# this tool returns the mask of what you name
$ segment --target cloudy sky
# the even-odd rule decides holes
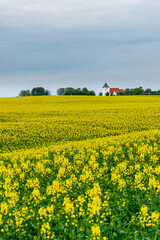
[[[69,0],[0,0],[0,97],[8,96],[17,96],[22,89],[32,89],[33,87],[42,86],[50,90],[53,95],[56,94],[56,90],[61,87],[86,87],[95,90],[98,94],[106,81],[110,87],[130,88],[142,86],[144,88],[160,89],[160,19],[159,15],[160,9],[160,0]]]

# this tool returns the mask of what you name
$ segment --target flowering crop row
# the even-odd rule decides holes
[[[159,113],[154,97],[146,98],[146,104],[135,97],[115,98],[96,98],[89,97],[75,98],[79,107],[76,109],[73,98],[65,98],[68,102],[67,109],[62,105],[66,104],[64,98],[46,98],[33,98],[15,99],[21,105],[19,110],[15,103],[10,114],[8,109],[12,102],[2,103],[7,106],[3,111],[3,127],[8,135],[8,142],[2,148],[0,160],[0,239],[63,239],[67,240],[86,239],[100,240],[115,239],[160,239],[160,233],[160,209],[160,132],[157,117]],[[73,120],[73,130],[64,129],[66,138],[54,144],[54,140],[49,143],[50,137],[46,145],[36,141],[31,137],[41,133],[40,123],[45,129],[47,134],[48,128],[52,121],[57,127],[58,136],[62,136],[61,129],[64,119]],[[93,120],[97,119],[97,128],[102,125],[103,113],[108,108],[112,113],[104,123],[110,123],[110,136],[101,137],[97,134],[84,138],[82,132],[83,128],[79,128],[81,139],[76,138],[76,131],[75,127],[78,121],[90,129],[92,135]],[[21,136],[15,145],[10,143],[11,133],[7,130],[14,126],[19,132],[20,118],[24,127],[24,132],[28,122],[33,128],[26,128],[26,141],[31,142],[31,146],[20,144]],[[118,123],[122,131],[115,135],[113,111],[117,112],[116,120],[125,113],[125,118],[121,118]],[[67,142],[67,134],[75,135],[72,141]],[[137,106],[137,100],[143,112],[142,119]],[[155,113],[155,121],[148,123],[143,119],[152,119]],[[137,118],[137,132],[131,125],[136,126],[136,122],[131,122]],[[38,100],[43,107],[35,108]],[[37,113],[38,124],[36,129],[35,117]],[[129,107],[128,114],[124,109],[124,105]],[[128,121],[130,132],[125,130]],[[30,118],[27,110],[33,111]],[[58,115],[64,111],[64,116],[58,117]],[[153,106],[149,113],[148,105]],[[43,141],[43,134],[38,138]],[[60,126],[56,125],[61,118]],[[56,101],[58,106],[52,106]],[[26,112],[23,108],[26,103]],[[133,113],[129,116],[132,108]],[[52,111],[52,107],[56,112]],[[18,141],[20,145],[18,149]]]
[[[0,100],[0,151],[5,152],[26,148],[24,149],[46,146],[57,143],[69,141],[79,141],[88,139],[92,139],[116,135],[126,134],[135,131],[143,131],[153,129],[160,129],[160,125],[159,121],[160,117],[160,98],[156,96],[122,97],[113,98],[99,97],[79,97],[75,96],[71,97],[63,96],[48,96],[46,97],[31,97],[4,99],[6,98]]]

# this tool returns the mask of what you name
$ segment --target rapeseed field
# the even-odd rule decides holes
[[[119,97],[59,96],[45,96],[41,97],[6,98],[0,99],[0,203],[0,239],[25,239],[42,240],[46,239],[63,240],[75,240],[79,239],[106,240],[118,239],[153,240],[160,239],[160,103],[160,96],[123,96]]]

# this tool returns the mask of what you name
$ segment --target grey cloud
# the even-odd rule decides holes
[[[117,27],[123,25],[124,27],[131,26],[134,28],[134,24],[139,23],[137,27],[149,27],[151,21],[155,24],[159,24],[159,11],[160,4],[158,0],[151,1],[147,0],[125,0],[121,1],[117,0],[76,0],[61,0],[57,1],[47,0],[6,0],[1,0],[0,3],[1,12],[0,17],[2,27],[14,27],[21,28],[25,27],[31,29],[35,27],[41,30],[44,26],[44,29],[71,28],[79,27],[90,28],[98,27],[103,28]]]
[[[160,35],[159,31],[160,23],[159,13],[160,9],[160,1],[156,0],[124,0],[122,1],[116,0],[33,0],[0,0],[0,86],[0,96],[15,96],[22,89],[28,88],[30,89],[36,85],[42,85],[50,89],[54,95],[58,87],[68,86],[79,87],[85,86],[97,91],[101,91],[101,86],[106,80],[112,87],[135,87],[142,84],[146,87],[160,88],[159,85],[160,39]],[[9,93],[7,89],[8,84],[12,86]],[[150,79],[152,79],[152,86],[150,86]]]

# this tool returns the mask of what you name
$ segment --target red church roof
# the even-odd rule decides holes
[[[114,93],[124,92],[124,90],[123,89],[115,88],[110,88],[110,93],[116,92]]]

